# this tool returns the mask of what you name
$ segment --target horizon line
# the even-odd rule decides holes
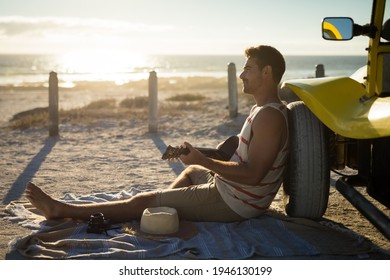
[[[147,56],[241,56],[245,57],[245,54],[230,53],[224,54],[202,53],[180,53],[176,54],[168,53],[162,53],[160,54],[140,54],[138,55]],[[335,54],[315,54],[317,53],[309,54],[301,54],[287,53],[283,55],[286,56],[366,56],[366,54],[345,54],[341,53]],[[16,55],[14,56],[21,55],[19,56],[27,55],[48,56],[63,56],[67,54],[65,53],[33,53],[35,52],[29,53],[13,53],[3,52],[5,53],[0,52],[0,55]]]

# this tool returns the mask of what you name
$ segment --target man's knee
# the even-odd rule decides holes
[[[146,209],[147,208],[156,206],[156,199],[157,193],[155,192],[147,192],[143,193],[140,193],[136,195],[131,198],[131,204],[133,207]]]
[[[191,165],[193,166],[189,166],[185,171],[187,176],[191,182],[191,185],[195,185],[207,183],[209,179],[208,177],[209,171],[209,170],[201,166],[197,165]]]
[[[206,169],[203,167],[199,165],[191,165],[187,167],[184,171],[186,175],[190,176],[194,174],[196,174],[196,175],[200,173],[205,171]]]

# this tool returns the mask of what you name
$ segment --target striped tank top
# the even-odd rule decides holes
[[[288,149],[288,135],[283,147],[279,152],[271,168],[258,185],[248,185],[228,180],[217,174],[215,176],[215,184],[221,196],[227,205],[238,214],[245,218],[250,218],[258,216],[266,210],[271,204],[283,181],[283,176],[286,164]],[[268,107],[272,107],[282,113],[286,121],[286,125],[288,125],[287,114],[287,109],[285,105],[278,103],[271,103],[260,107],[254,106],[251,111],[243,126],[239,136],[239,144],[237,149],[230,161],[241,162],[246,162],[248,159],[248,149],[251,136],[252,122],[260,111]]]

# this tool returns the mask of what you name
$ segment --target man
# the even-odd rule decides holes
[[[229,222],[242,220],[258,216],[268,208],[282,183],[288,148],[288,135],[286,107],[282,103],[278,95],[278,85],[285,70],[285,62],[283,56],[273,47],[262,45],[257,47],[251,47],[245,51],[247,59],[240,77],[243,82],[243,92],[252,95],[256,102],[239,135],[239,145],[233,157],[227,162],[208,158],[186,142],[184,144],[191,152],[187,155],[180,156],[180,160],[189,167],[174,181],[168,189],[142,193],[125,200],[98,204],[76,205],[67,204],[52,198],[32,183],[28,183],[26,190],[26,196],[35,207],[43,212],[47,219],[68,218],[88,220],[92,214],[100,212],[108,219],[115,222],[124,222],[141,217],[145,208],[164,206],[175,208],[178,212],[180,218],[195,221]]]

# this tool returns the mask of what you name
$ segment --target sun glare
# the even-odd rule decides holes
[[[119,84],[123,82],[123,75],[134,73],[140,68],[145,67],[145,62],[146,60],[144,55],[138,55],[118,52],[98,51],[85,52],[84,50],[79,52],[73,52],[63,55],[59,60],[58,71],[64,74],[75,75],[79,75],[88,76],[90,80],[113,80]]]

